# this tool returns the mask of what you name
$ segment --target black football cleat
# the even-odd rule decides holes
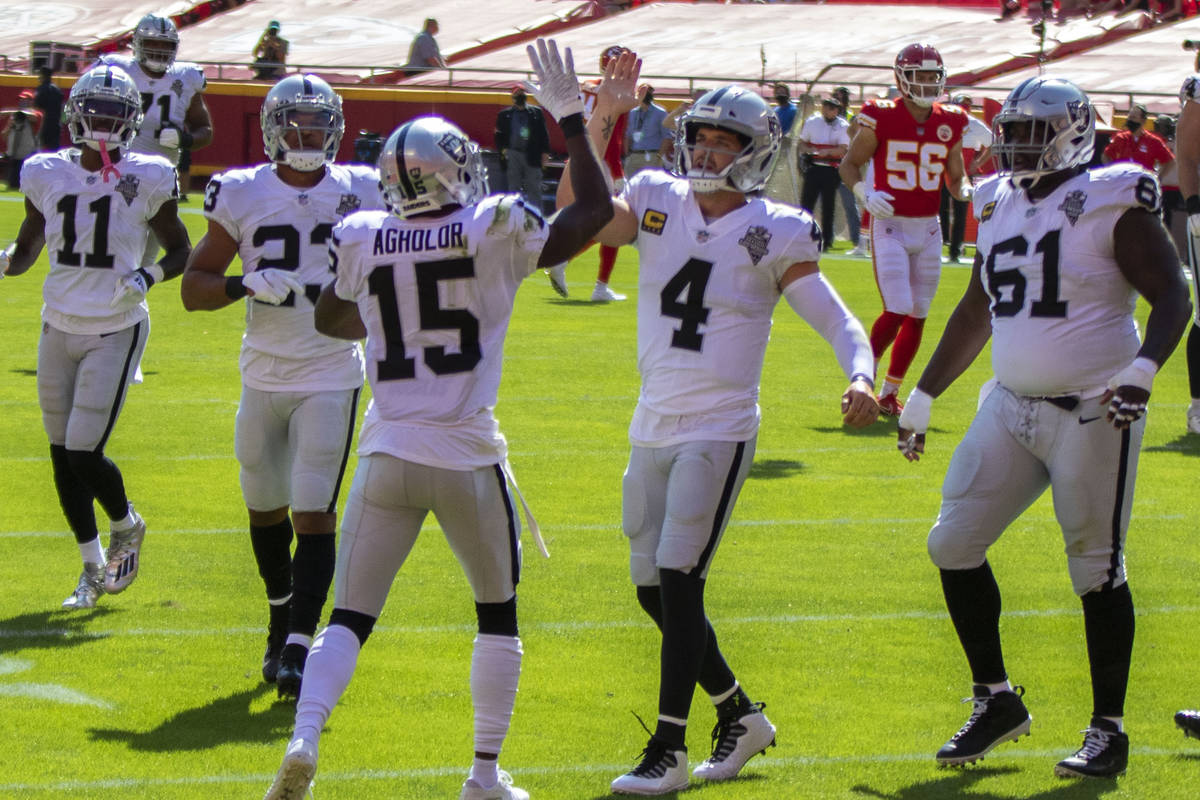
[[[1194,710],[1181,710],[1175,714],[1174,718],[1176,726],[1188,737],[1200,739],[1200,711]]]
[[[1100,718],[1093,718],[1089,727],[1083,731],[1084,739],[1082,746],[1075,754],[1059,762],[1055,767],[1055,773],[1058,777],[1069,778],[1079,777],[1090,778],[1115,778],[1125,773],[1128,761],[1129,741],[1128,736],[1119,730],[1116,724],[1108,720]]]
[[[1031,724],[1031,717],[1022,700],[1025,688],[1018,686],[1012,691],[1002,691],[993,695],[985,685],[974,685],[974,696],[962,702],[973,702],[973,710],[968,720],[960,729],[937,753],[935,757],[939,766],[959,766],[977,761],[997,746],[1007,740],[1017,741],[1020,736],[1029,734]]]
[[[262,663],[262,676],[264,681],[268,683],[275,683],[280,669],[280,661],[285,642],[286,635],[278,635],[269,631],[267,644]]]
[[[295,700],[299,697],[308,650],[301,645],[293,644],[284,647],[280,658],[280,663],[276,680],[277,696],[281,699],[288,699]]]

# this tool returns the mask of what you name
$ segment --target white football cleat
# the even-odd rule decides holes
[[[759,753],[765,753],[766,748],[775,745],[776,729],[761,711],[765,704],[753,703],[753,711],[740,717],[719,719],[713,731],[713,754],[692,772],[695,777],[711,781],[727,780],[735,777],[750,758]]]
[[[146,531],[144,520],[130,507],[130,511],[136,523],[130,529],[123,531],[112,530],[109,546],[106,552],[106,563],[104,581],[105,592],[112,594],[119,593],[132,583],[138,574],[140,550]]]
[[[95,608],[99,595],[105,594],[104,581],[104,565],[84,563],[77,587],[62,603],[62,608],[71,610]]]
[[[846,256],[851,257],[870,258],[870,252],[861,242],[852,249],[846,253]]]
[[[552,287],[562,298],[568,298],[568,289],[566,280],[565,271],[567,264],[565,262],[549,268],[545,271],[549,278]]]
[[[604,302],[621,301],[626,299],[626,295],[620,294],[613,291],[606,282],[597,281],[597,282],[591,297],[591,302]]]
[[[685,789],[689,786],[686,749],[672,749],[664,743],[652,737],[642,753],[642,760],[634,769],[612,781],[611,788],[614,793],[648,796],[662,795]]]
[[[1193,400],[1187,411],[1187,429],[1189,433],[1200,434],[1200,402]]]
[[[304,739],[296,739],[289,744],[282,763],[272,784],[263,800],[302,800],[310,794],[310,788],[317,766],[317,744]]]
[[[529,800],[530,796],[528,792],[513,785],[513,780],[510,774],[500,769],[498,782],[495,786],[485,789],[472,779],[465,780],[459,800]]]

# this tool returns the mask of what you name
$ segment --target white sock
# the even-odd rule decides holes
[[[1006,679],[1005,681],[993,684],[985,684],[985,685],[993,696],[1000,692],[1012,692],[1013,690],[1012,686],[1009,680]]]
[[[499,781],[498,761],[494,760],[482,759],[476,756],[473,763],[468,777],[484,789],[489,789],[495,786]]]
[[[499,754],[508,731],[519,681],[522,653],[520,638],[491,634],[477,634],[474,642],[470,678],[471,692],[474,709],[474,752]]]
[[[360,647],[359,639],[348,627],[332,624],[317,635],[307,659],[300,697],[298,701],[293,739],[301,738],[316,743],[334,707],[347,687],[355,669]]]
[[[115,520],[111,522],[111,528],[113,531],[124,532],[134,527],[137,521],[137,517],[133,509],[132,504],[129,504],[127,513],[125,517],[119,520]]]
[[[879,396],[883,397],[891,395],[897,395],[901,385],[899,382],[894,382],[889,378],[885,378],[882,391]]]
[[[78,545],[82,559],[85,564],[92,564],[96,565],[105,563],[105,559],[103,550],[98,535],[95,539],[85,543],[79,543]]]
[[[1123,732],[1123,717],[1104,716],[1099,718],[1109,721],[1113,723],[1117,726],[1118,731]]]
[[[286,639],[285,645],[299,644],[305,647],[305,649],[311,649],[313,641],[313,637],[299,633],[289,633]]]

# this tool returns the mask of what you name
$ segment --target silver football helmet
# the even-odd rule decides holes
[[[397,128],[385,142],[380,160],[381,183],[385,201],[389,210],[402,218],[455,205],[467,206],[487,195],[485,171],[478,147],[460,128],[440,117],[430,116],[413,119]]]
[[[134,31],[132,42],[132,49],[134,57],[141,66],[153,72],[165,72],[174,62],[179,47],[179,35],[175,23],[168,17],[147,14],[140,19]]]
[[[1023,188],[1031,188],[1045,175],[1089,163],[1093,154],[1095,134],[1095,114],[1087,95],[1069,80],[1041,76],[1027,79],[1012,91],[993,120],[995,139],[992,150],[998,161],[999,172],[1010,174],[1013,181]]]
[[[103,147],[108,150],[128,147],[135,136],[143,118],[140,94],[132,78],[123,70],[116,66],[102,64],[93,68],[80,77],[72,87],[65,109],[65,120],[72,142],[99,150]]]
[[[326,81],[313,74],[287,76],[275,84],[269,91],[262,106],[260,120],[265,153],[272,162],[286,165],[301,172],[313,172],[334,161],[344,132],[344,120],[341,98]],[[316,131],[321,135],[320,147],[306,146],[304,133]],[[295,145],[289,144],[286,136],[293,131],[297,137]]]
[[[779,121],[764,99],[754,92],[733,84],[708,92],[697,99],[682,116],[677,127],[674,171],[688,180],[695,192],[704,193],[726,190],[752,192],[761,189],[768,179],[779,151],[782,133]],[[713,172],[704,165],[693,163],[697,129],[704,126],[713,127],[737,133],[744,146],[730,164],[719,172]]]

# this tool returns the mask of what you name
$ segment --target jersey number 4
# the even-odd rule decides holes
[[[699,331],[699,326],[707,322],[711,309],[704,306],[704,296],[714,263],[692,258],[665,284],[660,294],[662,316],[681,319],[681,326],[673,332],[670,346],[698,352],[702,350],[703,336]]]
[[[482,358],[478,319],[467,309],[445,309],[440,306],[438,286],[439,281],[474,278],[474,265],[471,257],[429,262],[416,262],[414,266],[417,288],[420,330],[458,330],[460,337],[459,353],[447,353],[444,346],[423,347],[424,362],[437,376],[471,371]],[[393,265],[381,265],[373,270],[368,278],[369,293],[377,298],[385,343],[385,358],[377,362],[377,378],[381,381],[410,379],[416,376],[415,358],[407,356],[399,310]]]
[[[996,255],[1008,253],[1020,257],[1027,255],[1029,243],[1025,237],[1018,235],[997,243],[983,260],[989,294],[993,297],[992,312],[997,317],[1014,317],[1024,308],[1027,280],[1018,268],[996,269]],[[1063,318],[1067,316],[1067,302],[1059,299],[1060,279],[1059,263],[1060,259],[1060,230],[1054,230],[1046,233],[1036,244],[1034,252],[1042,254],[1042,297],[1031,304],[1030,317]],[[1011,287],[1011,296],[1008,300],[1001,299],[1004,287]]]

